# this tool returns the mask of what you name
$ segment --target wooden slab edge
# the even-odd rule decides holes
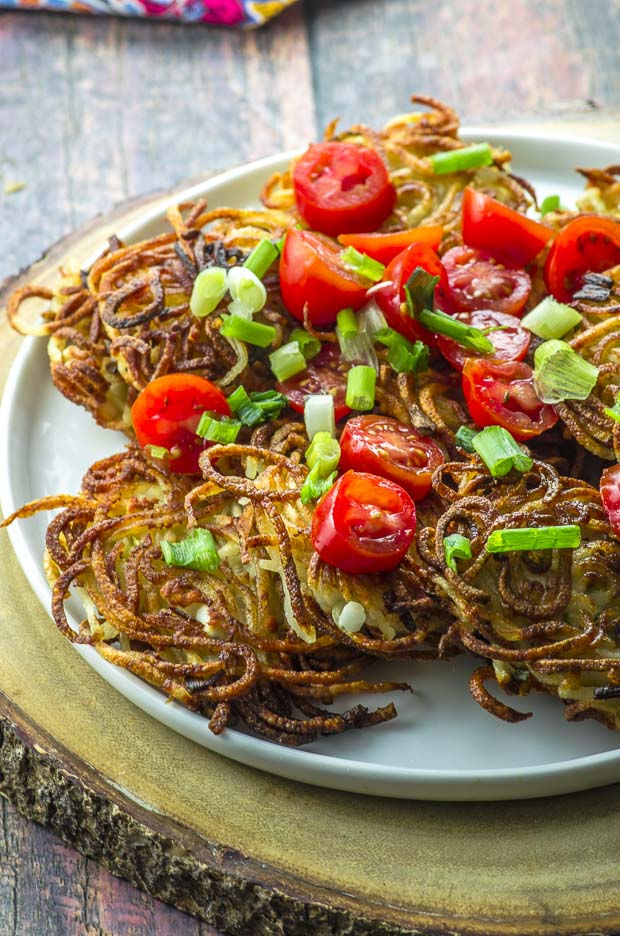
[[[446,930],[405,926],[395,920],[377,919],[361,919],[354,900],[338,895],[317,892],[275,870],[255,862],[236,851],[208,842],[190,829],[166,817],[165,824],[159,815],[126,795],[36,726],[7,696],[0,692],[0,794],[10,801],[21,814],[46,826],[66,843],[149,894],[231,934],[264,935],[284,932],[289,936],[331,936],[347,932],[351,936],[438,936]]]

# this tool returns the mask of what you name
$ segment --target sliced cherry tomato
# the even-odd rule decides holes
[[[458,319],[485,332],[487,337],[495,347],[494,358],[507,361],[521,360],[526,356],[531,340],[531,332],[520,326],[520,320],[515,316],[489,310],[482,310],[469,314],[463,313],[457,316]],[[450,338],[439,336],[438,345],[442,354],[455,369],[462,370],[465,360],[472,357],[481,358],[475,351],[468,350]]]
[[[310,321],[315,326],[329,325],[335,321],[338,311],[347,307],[359,308],[365,302],[367,290],[371,283],[343,265],[340,258],[341,248],[331,239],[309,231],[290,229],[287,234],[279,265],[281,294],[285,305],[291,315],[302,321],[306,304]]]
[[[293,184],[298,208],[301,215],[311,228],[335,236],[341,233],[372,231],[378,228],[391,213],[396,199],[396,191],[390,180],[387,169],[380,155],[372,148],[350,143],[329,142],[311,145],[296,164],[293,173]]]
[[[344,571],[357,574],[382,572],[393,569],[401,561],[414,537],[416,522],[415,506],[409,495],[403,488],[389,480],[369,473],[347,471],[319,501],[315,510],[312,523],[312,540],[314,547],[324,561]]]
[[[303,414],[306,398],[311,394],[329,393],[334,397],[335,417],[338,422],[351,411],[345,404],[347,377],[351,364],[342,360],[338,346],[331,344],[324,344],[318,355],[309,361],[305,370],[284,382],[276,384],[276,389],[287,397],[292,408]]]
[[[526,440],[540,434],[556,424],[558,417],[553,407],[540,401],[534,389],[532,369],[524,362],[488,360],[471,358],[464,363],[462,381],[464,393],[472,419],[481,427],[498,425],[508,430],[518,440]]]
[[[420,434],[417,430],[390,417],[378,415],[363,415],[349,419],[340,438],[341,456],[339,467],[343,470],[350,469],[372,473],[398,483],[409,493],[413,500],[419,500],[429,494],[433,470],[445,461],[444,453],[435,441]]]
[[[442,258],[447,275],[451,299],[454,307],[459,311],[468,312],[484,309],[490,309],[520,317],[531,290],[531,279],[526,271],[514,265],[503,264],[487,253],[467,246],[460,246],[447,251]]]
[[[555,298],[563,302],[568,302],[583,283],[583,275],[589,272],[600,273],[620,264],[620,224],[612,219],[589,216],[575,218],[558,233],[549,251],[545,265],[544,276],[547,287]]]
[[[230,416],[230,407],[222,391],[207,379],[191,374],[174,373],[153,380],[140,392],[132,407],[131,414],[133,426],[139,443],[143,447],[150,445],[164,447],[174,454],[180,452],[169,460],[170,470],[179,473],[199,473],[198,459],[201,453],[212,444],[195,434],[201,416],[205,411]]]
[[[600,483],[600,491],[603,505],[607,513],[612,530],[616,537],[620,537],[620,464],[615,466],[606,468],[602,473]]]
[[[391,233],[375,233],[343,234],[337,238],[343,246],[351,246],[361,252],[386,265],[408,246],[413,243],[425,243],[432,249],[436,251],[440,245],[443,234],[443,227],[439,225],[429,225]]]
[[[437,255],[427,244],[413,243],[393,259],[384,272],[384,281],[390,284],[378,290],[373,296],[387,320],[388,325],[411,340],[420,340],[432,346],[436,346],[437,342],[434,336],[423,327],[410,315],[401,309],[406,297],[404,288],[409,278],[416,268],[420,266],[432,275],[440,277],[437,292],[437,298],[448,293],[448,284],[445,270]]]
[[[465,244],[486,251],[499,258],[524,266],[530,263],[552,237],[554,232],[549,228],[521,214],[489,196],[468,187],[464,189],[462,208],[462,233]]]

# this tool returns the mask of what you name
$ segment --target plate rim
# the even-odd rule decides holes
[[[210,733],[206,719],[175,702],[168,702],[158,691],[135,676],[108,663],[91,647],[72,644],[80,655],[105,681],[148,715],[206,748],[229,758],[279,776],[333,789],[376,796],[441,801],[486,801],[496,799],[512,800],[571,792],[603,785],[620,779],[620,749],[533,766],[460,770],[387,766],[300,749],[286,747],[230,729],[219,737]],[[117,233],[124,240],[132,240],[140,230],[164,217],[166,208],[181,201],[188,201],[249,176],[285,168],[291,157],[304,150],[295,149],[265,157],[227,170],[177,191],[120,228]],[[14,412],[13,402],[19,391],[22,373],[45,345],[37,337],[26,337],[11,366],[0,404],[0,505],[5,516],[21,506],[14,501],[11,483],[9,440]],[[484,137],[503,141],[509,148],[511,139],[535,145],[544,142],[564,147],[577,146],[593,150],[615,150],[620,158],[620,144],[564,134],[515,128],[504,129],[500,125],[462,128],[463,139]],[[34,592],[49,616],[50,589],[40,564],[31,552],[20,524],[14,524],[7,530],[12,546]],[[89,266],[100,252],[86,257],[84,265]],[[527,789],[515,792],[515,785],[525,784]],[[594,769],[599,777],[593,781],[589,775]],[[547,784],[553,785],[552,792],[546,789]]]

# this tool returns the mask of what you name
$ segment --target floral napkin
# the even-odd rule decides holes
[[[297,0],[0,0],[0,6],[34,10],[54,10],[65,12],[139,16],[240,27],[255,27],[260,26],[285,8],[293,4]]]

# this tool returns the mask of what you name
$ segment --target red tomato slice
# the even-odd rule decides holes
[[[351,412],[345,403],[348,371],[352,365],[342,359],[337,345],[325,344],[319,354],[308,362],[306,369],[285,382],[276,384],[276,389],[287,397],[292,408],[303,414],[306,397],[313,394],[330,393],[334,399],[335,414],[336,422]]]
[[[602,473],[600,483],[600,491],[603,505],[607,513],[612,530],[616,537],[620,537],[620,464],[615,466],[606,468]]]
[[[419,500],[429,494],[433,470],[445,461],[444,453],[435,441],[420,434],[417,430],[390,417],[378,415],[363,415],[349,419],[340,438],[341,456],[339,467],[343,470],[351,469],[375,474],[395,482],[404,488],[414,500]]]
[[[367,289],[373,284],[343,266],[340,258],[341,249],[336,243],[323,235],[304,230],[290,229],[287,234],[279,265],[281,295],[285,305],[292,316],[303,322],[304,307],[307,303],[310,322],[315,326],[329,325],[335,321],[338,311],[346,307],[359,308],[365,303]]]
[[[230,408],[226,398],[220,389],[204,378],[189,374],[174,373],[153,380],[141,391],[132,407],[131,414],[134,430],[139,443],[143,447],[151,445],[164,447],[172,452],[180,451],[178,455],[170,459],[169,466],[172,471],[179,473],[199,473],[198,458],[203,451],[212,444],[195,434],[201,416],[205,411],[230,416]]]
[[[386,166],[378,153],[372,148],[350,143],[331,142],[311,145],[296,164],[293,173],[293,184],[298,208],[301,215],[311,228],[335,236],[341,233],[372,231],[378,228],[391,213],[396,199],[396,191],[390,180]]]
[[[463,313],[457,316],[458,319],[483,331],[489,330],[486,336],[495,347],[494,359],[513,361],[521,360],[526,356],[531,340],[531,332],[520,326],[520,320],[515,316],[489,310],[484,310],[468,314]],[[482,357],[474,351],[465,348],[450,338],[438,336],[438,345],[442,354],[455,369],[462,370],[465,361],[469,358],[478,358]]]
[[[558,417],[553,407],[540,401],[534,389],[532,369],[526,364],[518,361],[501,361],[470,358],[464,363],[462,379],[463,390],[472,419],[481,427],[498,425],[506,429],[518,440],[523,441],[538,435],[555,425]]]
[[[467,246],[460,246],[447,251],[442,258],[447,275],[451,299],[454,307],[460,311],[471,312],[483,309],[490,309],[520,317],[531,290],[531,279],[526,271],[513,265],[505,265],[487,253]]]
[[[388,325],[411,340],[420,340],[432,346],[436,346],[437,342],[434,336],[418,323],[407,311],[403,311],[402,306],[406,298],[404,287],[411,275],[417,267],[421,267],[434,276],[440,276],[436,297],[442,308],[441,297],[447,295],[448,285],[445,269],[436,254],[427,244],[413,243],[393,259],[386,269],[383,279],[388,285],[375,293],[374,297],[385,317]]]
[[[382,572],[393,569],[401,561],[414,537],[416,522],[415,506],[408,493],[399,485],[376,475],[348,470],[318,502],[312,520],[312,539],[314,547],[324,561],[344,571],[357,574]]]
[[[436,251],[439,247],[443,234],[443,227],[439,225],[429,225],[391,233],[377,233],[343,234],[338,237],[338,241],[345,246],[351,246],[361,252],[386,265],[408,246],[413,243],[425,243],[432,249]]]
[[[554,232],[550,228],[528,218],[491,197],[468,187],[464,189],[462,208],[462,234],[465,244],[488,252],[495,256],[524,267],[530,263],[552,237]]]
[[[558,233],[549,251],[545,265],[544,278],[548,289],[557,300],[568,303],[576,291],[581,287],[584,274],[589,272],[600,273],[620,264],[620,224],[612,219],[589,216],[575,218]]]

